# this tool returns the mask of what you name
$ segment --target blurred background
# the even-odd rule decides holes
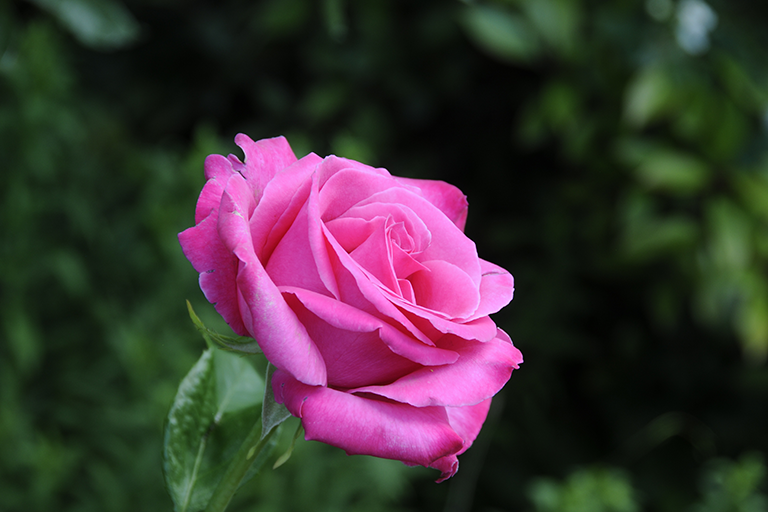
[[[171,511],[161,472],[162,425],[176,388],[205,346],[186,315],[187,298],[207,324],[226,330],[197,287],[197,275],[181,253],[175,235],[192,224],[195,201],[203,183],[203,158],[210,153],[240,153],[232,138],[241,131],[256,139],[285,134],[299,157],[310,151],[354,158],[400,175],[449,181],[465,191],[471,204],[467,230],[482,257],[507,267],[516,277],[516,299],[494,319],[511,335],[527,360],[497,399],[484,429],[453,480],[435,485],[436,471],[365,457],[348,457],[333,447],[301,441],[287,465],[263,473],[239,492],[232,511],[635,512],[640,511],[755,512],[768,510],[768,366],[768,4],[744,0],[421,0],[250,0],[3,0],[0,8],[0,511]]]

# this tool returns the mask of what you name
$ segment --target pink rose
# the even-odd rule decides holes
[[[302,421],[308,440],[318,440],[344,449],[349,454],[366,454],[440,469],[440,482],[457,473],[457,456],[470,447],[485,420],[491,400],[522,361],[521,353],[488,316],[509,303],[513,294],[513,277],[505,270],[478,257],[475,244],[462,233],[467,215],[466,197],[456,188],[443,182],[392,177],[387,171],[333,156],[323,159],[311,153],[298,161],[283,137],[254,142],[242,133],[234,139],[245,152],[245,164],[234,156],[210,155],[205,162],[206,183],[196,205],[195,226],[178,235],[185,255],[199,273],[202,291],[236,333],[256,338],[267,359],[277,368],[272,384],[276,400]]]

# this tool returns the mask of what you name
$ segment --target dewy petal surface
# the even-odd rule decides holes
[[[374,400],[320,386],[307,386],[297,381],[284,372],[277,371],[272,382],[276,400],[284,404],[293,415],[301,418],[306,433],[304,439],[321,441],[343,449],[349,454],[363,454],[415,463],[426,466],[447,455],[459,451],[463,446],[463,439],[451,428],[445,409],[440,407],[415,408],[407,405]]]

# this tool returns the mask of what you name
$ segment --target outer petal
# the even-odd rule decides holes
[[[237,259],[220,239],[217,228],[219,209],[223,192],[230,178],[237,175],[226,158],[219,155],[210,155],[205,162],[205,175],[207,179],[196,205],[195,219],[196,225],[179,234],[179,240],[184,254],[200,274],[199,282],[206,299],[214,305],[219,313],[238,335],[248,335],[239,310],[236,281],[237,269]]]
[[[349,454],[365,454],[429,466],[435,461],[463,449],[463,439],[451,427],[445,409],[438,407],[416,408],[403,404],[391,403],[362,397],[320,386],[307,386],[297,381],[281,370],[274,374],[272,383],[276,401],[284,403],[290,412],[301,419],[306,432],[305,439],[321,441],[343,449]]]
[[[349,162],[335,157],[327,157],[318,168],[320,192],[319,212],[324,222],[337,218],[356,205],[378,193],[394,188],[406,193],[416,196],[415,191],[404,189],[392,176],[375,173],[373,169],[359,164],[355,167],[341,165]],[[328,176],[326,181],[322,181],[322,176]]]
[[[207,300],[212,303],[225,320],[236,333],[244,336],[250,334],[245,326],[240,312],[236,279],[238,267],[238,260],[220,239],[217,229],[218,212],[214,210],[210,215],[195,226],[184,231],[178,235],[182,250],[193,266],[200,274],[199,280],[200,286]]]
[[[321,230],[315,228],[316,222],[308,211],[308,205],[305,203],[292,224],[275,248],[265,266],[268,273],[277,286],[294,286],[320,293],[332,295],[337,288],[332,274],[328,267],[326,250]]]
[[[241,335],[249,335],[240,312],[236,278],[238,270],[238,260],[221,240],[217,231],[219,210],[223,193],[231,177],[240,175],[250,178],[249,187],[257,192],[254,196],[254,203],[258,201],[262,189],[275,173],[297,160],[286,140],[281,137],[254,142],[242,133],[234,139],[244,149],[246,156],[246,165],[235,159],[228,159],[220,155],[211,155],[206,158],[205,165],[206,183],[197,202],[195,216],[196,226],[179,234],[179,240],[185,255],[200,274],[200,285],[204,294],[234,331]]]
[[[246,328],[258,342],[268,360],[278,368],[289,372],[300,381],[314,385],[325,385],[327,376],[323,359],[319,351],[294,313],[287,305],[277,287],[269,277],[255,253],[249,227],[248,217],[255,207],[255,201],[244,179],[237,177],[230,180],[222,198],[219,221],[219,233],[226,246],[239,260],[237,283],[240,294],[240,308]]]
[[[333,155],[329,155],[324,160],[323,164],[318,170],[318,179],[320,188],[323,188],[327,180],[339,172],[347,169],[360,171],[371,176],[383,176],[393,180],[392,186],[397,186],[394,182],[393,178],[387,170],[382,168],[375,168],[366,164]]]
[[[465,317],[476,311],[480,302],[480,295],[476,286],[470,277],[460,268],[442,260],[421,261],[421,263],[426,269],[414,273],[408,278],[412,285],[417,304],[421,306],[443,314],[450,318],[460,318]]]
[[[512,275],[507,271],[501,267],[487,261],[480,259],[481,272],[480,297],[480,303],[476,311],[468,319],[470,320],[498,312],[512,300],[514,289],[514,280]]]
[[[462,438],[464,442],[464,447],[456,454],[459,455],[465,452],[473,443],[479,433],[484,422],[486,420],[492,399],[490,398],[476,405],[464,407],[450,407],[446,408],[450,423],[452,427]]]
[[[458,463],[457,456],[463,453],[472,445],[478,434],[487,416],[491,402],[490,398],[476,405],[464,407],[454,408],[450,407],[446,409],[452,428],[462,437],[464,444],[461,450],[455,454],[448,455],[432,463],[431,467],[441,470],[441,476],[437,481],[438,483],[453,476],[458,470]]]
[[[195,215],[195,223],[198,224],[215,210],[219,208],[222,193],[230,177],[236,175],[229,161],[221,155],[209,155],[205,161],[205,172],[206,182],[200,195],[196,206]]]
[[[485,316],[468,321],[448,319],[419,306],[402,301],[397,303],[398,298],[393,296],[392,300],[405,311],[408,318],[421,332],[426,334],[431,339],[438,339],[444,334],[452,334],[464,339],[485,342],[493,339],[496,335],[497,328],[491,317]]]
[[[274,178],[276,174],[292,164],[297,160],[286,139],[282,136],[268,139],[263,139],[256,142],[246,135],[241,133],[235,137],[236,144],[242,148],[245,154],[244,165],[235,167],[246,179],[257,203],[260,201],[264,188]]]
[[[391,384],[379,386],[365,386],[351,391],[372,393],[386,398],[418,407],[433,406],[443,406],[460,407],[474,405],[495,395],[509,379],[513,369],[517,369],[522,361],[522,355],[503,331],[498,330],[498,336],[487,343],[471,342],[452,337],[436,342],[439,346],[452,349],[459,353],[460,357],[455,363],[437,367],[423,368],[401,378]]]
[[[468,203],[466,197],[458,188],[443,181],[425,180],[396,177],[397,181],[403,184],[419,188],[425,198],[443,212],[459,229],[463,231],[465,227],[468,210]]]
[[[322,159],[311,153],[281,172],[267,185],[250,221],[251,231],[257,253],[266,263],[274,249],[291,225],[301,209],[308,199],[311,187],[311,176]]]

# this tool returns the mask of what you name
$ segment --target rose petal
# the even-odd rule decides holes
[[[328,386],[346,389],[372,383],[386,384],[421,367],[420,365],[393,352],[383,340],[380,333],[383,328],[380,321],[378,324],[366,314],[352,308],[333,308],[343,319],[331,318],[334,323],[329,323],[314,313],[303,304],[298,296],[304,294],[304,301],[313,302],[305,296],[310,294],[316,301],[327,302],[327,297],[296,289],[296,295],[281,287],[287,302],[317,346],[326,364]],[[433,348],[437,356],[448,354],[455,360],[459,355]],[[394,330],[390,327],[388,330],[391,337]],[[331,298],[330,302],[337,302]]]
[[[267,359],[278,368],[289,372],[302,382],[314,385],[324,385],[327,380],[324,362],[319,351],[294,313],[289,307],[257,257],[254,250],[248,221],[249,211],[253,211],[255,200],[243,178],[236,177],[230,180],[222,198],[218,230],[222,240],[240,261],[237,279],[240,302],[240,309],[246,328],[258,342]]]
[[[450,454],[431,463],[429,467],[440,470],[442,475],[434,482],[440,483],[454,476],[458,472],[459,464],[456,454]]]
[[[468,203],[466,197],[458,188],[443,181],[425,180],[396,177],[396,180],[403,184],[416,187],[420,190],[425,198],[439,209],[462,231],[464,231],[468,210]]]
[[[382,168],[377,168],[352,160],[333,155],[329,155],[323,160],[323,165],[318,168],[318,183],[321,189],[324,188],[327,182],[330,178],[334,177],[336,173],[347,170],[355,171],[367,175],[374,177],[383,177],[392,182],[393,178],[387,170]],[[354,193],[354,187],[350,187],[350,192]],[[396,182],[387,186],[397,186]]]
[[[339,217],[324,224],[333,237],[346,252],[352,254],[365,242],[369,239],[376,230],[386,230],[385,219],[380,217],[369,220],[359,218]],[[388,243],[386,248],[373,256],[381,259],[391,251],[391,262],[389,258],[377,264],[385,263],[392,267],[398,279],[404,279],[419,270],[428,270],[397,244]],[[359,252],[352,257],[359,262],[362,266],[370,271],[371,267],[361,261]],[[377,272],[371,272],[378,277]],[[370,247],[364,250],[371,250]]]
[[[360,218],[354,218],[340,217],[324,223],[328,230],[343,248],[346,252],[351,253],[371,235],[382,221],[368,220]]]
[[[413,273],[409,278],[416,298],[416,304],[444,315],[449,318],[461,318],[469,316],[476,311],[480,301],[480,295],[472,279],[460,268],[450,263],[441,260],[421,261],[427,269]]]
[[[253,214],[250,221],[251,231],[255,247],[263,262],[267,262],[275,247],[290,227],[301,209],[308,199],[312,185],[311,175],[322,160],[316,155],[311,153],[278,174],[265,188],[262,197]]]
[[[486,419],[493,399],[489,398],[478,404],[464,407],[446,407],[446,411],[448,415],[450,424],[455,432],[461,436],[464,442],[464,446],[456,455],[464,453],[473,443],[477,437]]]
[[[479,287],[481,279],[480,265],[475,244],[442,212],[424,198],[403,187],[397,187],[377,192],[359,201],[359,206],[375,203],[399,203],[408,207],[427,227],[431,234],[431,244],[423,250],[417,258],[418,261],[441,260],[455,265],[463,270]]]
[[[477,318],[498,312],[512,300],[514,289],[514,280],[512,275],[507,271],[501,267],[487,261],[480,259],[481,272],[482,278],[480,286],[480,303],[476,311],[468,318],[471,319]]]
[[[392,299],[405,314],[413,325],[430,339],[440,338],[442,334],[452,334],[467,340],[477,340],[483,342],[493,339],[496,335],[497,326],[490,317],[486,316],[469,320],[446,318],[440,314],[411,303],[403,302],[398,302],[398,297],[393,295]]]
[[[317,440],[344,449],[349,455],[362,454],[404,461],[427,466],[437,460],[462,448],[463,442],[460,436],[450,427],[445,409],[438,407],[415,408],[407,405],[374,400],[319,386],[308,386],[297,381],[284,372],[278,370],[273,377],[272,384],[276,402],[285,404],[291,414],[302,419],[306,440]]]
[[[331,234],[327,227],[323,225],[327,241],[333,250],[330,256],[332,268],[338,284],[340,301],[367,312],[373,316],[390,318],[394,324],[401,326],[421,342],[430,346],[434,346],[434,342],[416,327],[412,321],[397,307],[393,303],[393,299],[402,301],[402,297],[373,282],[369,274],[364,271],[340,245]]]
[[[301,289],[289,287],[282,287],[281,292],[288,294],[293,294],[309,310],[331,326],[351,332],[377,332],[381,340],[394,353],[421,365],[430,366],[443,365],[456,362],[460,356],[457,352],[426,345],[402,332],[386,322],[359,309],[337,300]]]
[[[522,361],[522,355],[503,331],[499,330],[498,336],[492,340],[485,343],[471,342],[448,336],[438,341],[439,346],[459,353],[460,357],[455,363],[437,367],[423,368],[405,376],[388,385],[368,386],[357,388],[351,391],[371,393],[403,403],[407,403],[416,407],[441,406],[462,407],[476,404],[496,394],[508,381],[513,369],[517,369]]]
[[[411,303],[415,303],[415,296],[412,285],[407,279],[398,279],[398,284],[401,297],[407,302]]]
[[[242,319],[239,306],[236,282],[238,260],[228,249],[219,237],[217,229],[218,212],[214,209],[210,215],[195,226],[184,231],[178,235],[182,250],[193,266],[200,274],[199,280],[200,286],[207,300],[213,304],[218,312],[236,333],[243,336],[249,335]]]
[[[429,466],[441,470],[441,477],[435,482],[439,483],[455,475],[458,470],[459,465],[457,456],[463,453],[472,445],[478,434],[487,416],[491,402],[490,398],[478,404],[473,406],[455,408],[451,407],[446,408],[450,423],[453,429],[462,437],[464,444],[461,450],[455,454],[451,454],[434,462]]]
[[[355,261],[364,269],[371,274],[384,286],[391,290],[398,290],[397,282],[397,278],[394,273],[391,257],[390,243],[387,234],[385,219],[379,217],[376,227],[369,237],[354,250],[350,254]]]
[[[245,134],[240,133],[235,138],[235,142],[245,152],[244,166],[238,170],[248,182],[255,199],[258,203],[266,186],[274,177],[277,173],[289,166],[297,160],[287,140],[283,137],[264,139],[255,142]]]
[[[377,193],[394,187],[401,191],[406,191],[394,178],[387,174],[385,175],[374,173],[372,168],[361,168],[362,163],[355,167],[343,167],[338,164],[348,162],[334,157],[327,157],[318,168],[318,174],[330,175],[324,183],[320,177],[318,178],[320,186],[320,197],[319,210],[322,220],[326,222],[339,217],[352,207]],[[408,192],[416,197],[413,191]]]
[[[416,260],[409,254],[396,245],[392,247],[392,264],[398,279],[405,280],[416,272],[421,271],[428,271],[427,267]],[[408,302],[415,303],[415,299],[411,298]],[[413,288],[412,285],[409,282],[409,287],[412,292]]]
[[[195,213],[195,223],[198,224],[213,211],[218,209],[223,191],[230,177],[236,174],[228,160],[220,155],[209,155],[205,161],[205,172],[206,182],[202,190],[197,203]]]
[[[317,213],[317,192],[310,191],[308,200],[299,211],[288,230],[284,233],[271,255],[265,269],[277,286],[295,286],[320,293],[338,297],[338,287],[330,263],[323,233]]]
[[[381,218],[392,219],[387,224],[403,224],[404,230],[409,239],[406,244],[399,240],[397,244],[409,253],[420,253],[431,244],[431,234],[426,224],[406,205],[395,203],[371,203],[352,207],[335,220],[348,218],[359,218],[367,220]]]

